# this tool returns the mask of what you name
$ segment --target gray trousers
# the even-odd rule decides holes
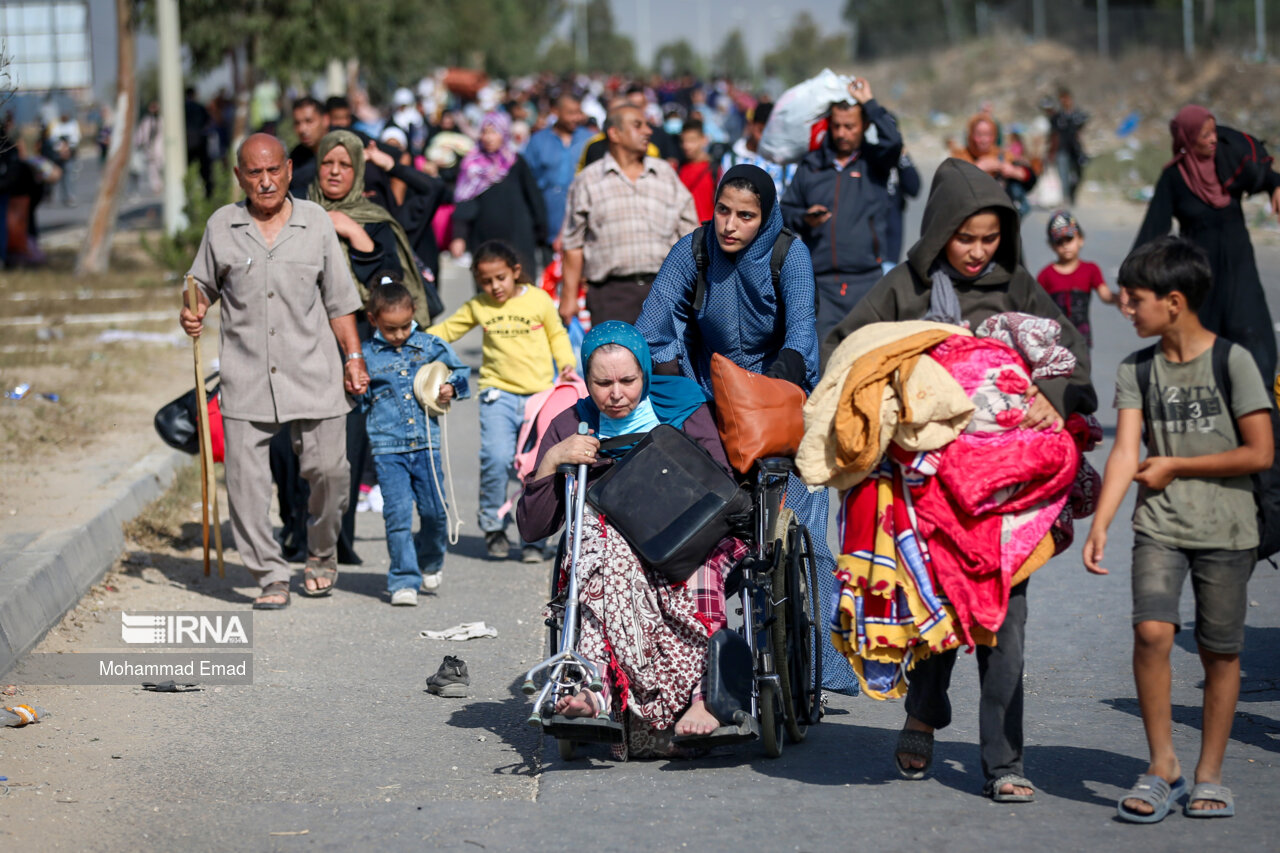
[[[979,712],[979,735],[982,769],[986,782],[1008,774],[1023,775],[1023,668],[1027,603],[1026,598],[1027,580],[1011,588],[1006,619],[996,634],[997,647],[978,646],[976,651],[980,689]],[[936,729],[943,729],[951,723],[951,706],[947,693],[958,650],[954,649],[941,654],[932,655],[919,663],[909,674],[909,687],[905,705],[909,715]]]
[[[862,273],[830,272],[815,275],[816,307],[815,323],[819,347],[828,334],[854,307],[884,275],[881,269],[876,268]]]
[[[272,479],[269,458],[269,445],[272,437],[283,425],[275,422],[256,422],[224,418],[225,468],[230,517],[235,543],[244,565],[262,587],[274,582],[290,580],[291,571],[280,546],[272,534],[271,517]],[[326,419],[293,421],[290,425],[293,448],[299,459],[300,473],[310,486],[308,506],[307,541],[310,556],[326,558],[334,557],[342,516],[349,502],[350,470],[346,454],[346,415]]]

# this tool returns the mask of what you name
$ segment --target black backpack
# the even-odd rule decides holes
[[[708,221],[703,223],[694,230],[692,248],[697,274],[691,312],[689,316],[689,328],[696,328],[696,317],[704,307],[707,287],[706,275],[710,262],[705,243],[705,232],[712,223]],[[784,316],[785,304],[781,290],[781,270],[796,234],[784,226],[774,241],[770,264],[771,279],[778,307],[779,327]]]
[[[1258,510],[1259,544],[1257,554],[1258,560],[1269,559],[1280,550],[1280,415],[1274,404],[1269,408],[1276,451],[1271,468],[1252,475],[1254,497]],[[1243,442],[1231,408],[1232,384],[1228,368],[1228,360],[1232,342],[1220,336],[1214,342],[1212,354],[1212,373],[1226,403],[1226,414],[1231,417],[1238,443]],[[1135,363],[1138,387],[1143,400],[1144,414],[1144,438],[1149,450],[1151,441],[1150,430],[1146,427],[1148,396],[1154,356],[1158,345],[1152,345],[1139,352]]]

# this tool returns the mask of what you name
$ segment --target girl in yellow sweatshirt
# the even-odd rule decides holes
[[[561,376],[571,371],[575,364],[571,344],[554,302],[544,291],[527,283],[515,250],[499,240],[483,243],[473,254],[472,273],[481,292],[469,300],[451,316],[426,331],[452,344],[476,326],[483,328],[482,363],[478,380],[481,436],[478,525],[485,536],[489,556],[505,560],[511,547],[504,530],[510,514],[500,518],[498,511],[506,501],[508,483],[515,473],[512,465],[527,398],[552,386],[558,368]],[[525,562],[540,562],[543,551],[538,543],[523,543],[522,558]]]

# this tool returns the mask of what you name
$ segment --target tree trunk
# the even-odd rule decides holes
[[[131,0],[116,0],[118,56],[116,118],[107,160],[88,226],[86,241],[77,259],[76,275],[106,272],[109,266],[111,245],[116,223],[120,197],[127,177],[137,113],[135,61],[135,34]]]

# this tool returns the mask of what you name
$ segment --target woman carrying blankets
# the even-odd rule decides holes
[[[696,381],[710,397],[712,390],[710,375],[711,355],[719,352],[744,369],[789,381],[809,392],[817,382],[818,367],[813,270],[808,252],[801,241],[792,241],[774,283],[772,264],[775,242],[785,238],[775,184],[766,172],[756,166],[741,164],[726,171],[717,190],[712,225],[697,230],[677,242],[664,261],[636,326],[652,347],[656,374],[681,374]],[[834,561],[827,541],[828,497],[825,489],[811,493],[798,476],[790,479],[785,500],[812,534],[823,606],[834,603]],[[840,692],[856,692],[856,679],[846,659],[835,651],[827,637],[823,644],[823,687]],[[701,234],[707,261],[705,301],[699,311],[693,305],[699,272],[694,250],[694,237]]]
[[[1258,140],[1239,131],[1217,125],[1213,114],[1203,107],[1191,104],[1181,109],[1170,124],[1174,158],[1164,167],[1133,248],[1169,233],[1174,218],[1178,221],[1180,233],[1206,251],[1213,274],[1213,285],[1198,315],[1206,328],[1250,350],[1266,382],[1271,383],[1276,371],[1277,349],[1272,320],[1263,291],[1241,204],[1244,195],[1262,192],[1270,195],[1272,210],[1280,217],[1280,176],[1271,169],[1272,160]]]
[[[744,543],[730,538],[721,543],[687,582],[675,584],[644,566],[617,530],[601,515],[585,513],[578,570],[582,604],[578,652],[597,665],[606,685],[602,694],[584,688],[559,702],[555,712],[568,716],[591,717],[607,714],[625,722],[629,735],[621,748],[633,756],[672,754],[672,735],[711,733],[719,724],[702,702],[708,637],[725,624],[724,573],[747,551]],[[676,427],[700,444],[727,472],[730,468],[704,395],[696,383],[680,377],[652,376],[649,347],[633,326],[615,320],[595,326],[583,340],[582,350],[589,396],[554,419],[540,445],[534,477],[527,483],[517,507],[517,524],[525,541],[537,541],[555,532],[564,522],[563,484],[555,469],[561,464],[589,464],[588,482],[606,472],[610,462],[601,453],[601,439],[648,432],[661,423]],[[590,426],[591,434],[578,435],[580,422]]]
[[[909,250],[907,260],[884,277],[822,343],[828,376],[841,361],[840,343],[871,324],[923,319],[978,330],[993,316],[1014,312],[1055,320],[1060,328],[1060,342],[1075,358],[1069,371],[1054,371],[1021,392],[1029,399],[1024,407],[1008,410],[1013,426],[1030,430],[1062,430],[1068,417],[1096,410],[1096,395],[1089,378],[1089,352],[1084,340],[1022,264],[1018,212],[1000,185],[977,166],[954,158],[942,162],[935,174],[922,220],[921,239]],[[1006,611],[995,633],[995,644],[977,646],[980,693],[978,716],[984,794],[999,802],[1031,802],[1036,794],[1023,769],[1023,657],[1027,612],[1026,579],[1009,586]],[[923,779],[933,763],[934,730],[947,727],[953,715],[948,690],[957,655],[955,648],[919,661],[910,672],[906,702],[907,718],[895,751],[895,764],[903,778]],[[965,528],[959,522],[940,532],[954,541]]]

